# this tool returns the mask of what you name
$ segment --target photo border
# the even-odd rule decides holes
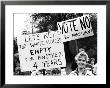
[[[108,39],[109,39],[109,35],[108,37],[110,30],[109,32],[110,26],[110,1],[100,0],[102,1],[93,1],[95,0],[90,1],[86,0],[88,1],[74,1],[76,0],[72,1],[52,1],[48,0],[50,1],[1,1],[1,31],[0,29],[1,33],[0,31],[1,35],[0,40],[1,40],[1,44],[0,49],[1,47],[0,54],[1,58],[0,59],[1,64],[0,65],[1,69],[0,70],[0,75],[1,81],[0,79],[1,85],[1,87],[11,88],[15,88],[17,86],[18,88],[23,87],[29,88],[34,87],[54,87],[56,86],[57,88],[57,85],[50,84],[52,85],[47,84],[43,85],[45,84],[29,84],[27,85],[28,84],[23,85],[25,84],[5,84],[5,6],[8,5],[106,5],[106,53],[107,51],[106,56],[106,73],[108,76],[107,72],[108,72],[107,68],[108,69],[107,67],[108,63],[108,59],[107,59],[109,56],[109,45],[110,43]],[[106,85],[108,82],[107,83],[108,77],[106,77]],[[82,86],[80,85],[76,85],[80,87]],[[61,84],[60,87],[62,86]],[[65,84],[64,86],[66,87]],[[100,87],[102,87],[101,85]]]

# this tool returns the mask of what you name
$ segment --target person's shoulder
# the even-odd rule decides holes
[[[77,76],[77,71],[75,70],[73,71],[68,75],[71,76]]]

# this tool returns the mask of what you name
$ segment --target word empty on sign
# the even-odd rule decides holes
[[[41,48],[34,50],[30,50],[31,55],[39,54],[45,52],[50,52],[51,47],[44,47],[46,48]]]

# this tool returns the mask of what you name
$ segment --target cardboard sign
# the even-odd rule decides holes
[[[58,30],[61,35],[63,35],[63,42],[64,42],[77,39],[86,37],[91,36],[95,35],[93,33],[93,32],[90,19],[89,15],[84,15],[84,16],[73,19],[68,20],[60,22],[57,22]]]
[[[21,71],[31,71],[37,69],[42,69],[55,68],[66,67],[65,55],[64,50],[64,46],[62,40],[60,36],[57,32],[53,32],[47,33],[49,32],[46,32],[42,33],[34,34],[26,35],[22,35],[16,39],[18,39],[17,43],[18,41],[18,45],[19,55],[20,63]]]
[[[91,23],[90,19],[88,15],[84,15],[84,16],[73,19],[68,20],[60,22],[57,22],[58,30],[56,31],[44,32],[42,33],[19,35],[19,37],[17,37],[18,48],[19,54],[20,63],[21,71],[32,71],[38,69],[58,68],[62,67],[66,67],[65,55],[63,42],[69,41],[73,40],[90,36],[92,36],[94,35],[93,32],[91,25]]]

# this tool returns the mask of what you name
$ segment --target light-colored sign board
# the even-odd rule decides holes
[[[41,33],[20,35],[17,39],[19,55],[21,71],[32,71],[36,69],[44,69],[55,68],[66,67],[66,64],[65,55],[63,42],[69,41],[73,40],[90,36],[92,36],[94,35],[93,32],[89,15],[85,15],[77,18],[64,21],[60,22],[57,22],[58,30],[56,31],[45,32]]]
[[[95,35],[93,34],[93,30],[91,24],[90,18],[89,15],[85,15],[77,18],[64,21],[60,22],[57,22],[58,29],[59,33],[63,36],[63,42],[69,41],[77,39],[86,37]]]
[[[31,71],[37,69],[42,69],[55,68],[66,67],[65,54],[64,50],[64,46],[62,40],[60,36],[57,32],[53,32],[53,31],[49,33],[47,32],[34,34],[26,35],[22,35],[17,38],[18,39],[17,43],[18,41],[18,47],[19,55],[20,63],[21,71]]]

